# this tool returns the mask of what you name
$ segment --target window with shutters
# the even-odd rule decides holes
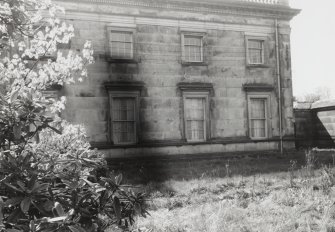
[[[256,139],[268,138],[269,118],[270,118],[269,105],[269,96],[254,95],[254,96],[250,95],[249,97],[248,95],[249,117],[249,134],[251,138]]]
[[[187,141],[191,142],[202,141],[206,141],[207,137],[208,124],[209,120],[208,113],[208,93],[185,92],[184,95],[184,120],[185,136]]]
[[[111,112],[110,117],[111,115],[111,137],[114,144],[133,144],[137,142],[137,134],[138,112],[138,93],[120,93],[112,92],[110,94]]]
[[[195,63],[199,62],[197,63],[203,62],[203,36],[202,34],[198,34],[194,33],[196,34],[182,34],[182,61],[184,62]]]
[[[111,58],[116,59],[133,59],[133,31],[123,31],[109,30],[109,38],[110,46],[109,44]]]

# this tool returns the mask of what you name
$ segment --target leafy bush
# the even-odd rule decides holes
[[[74,51],[57,49],[61,45],[67,45],[74,35],[74,28],[55,17],[63,10],[48,0],[28,0],[22,1],[2,0],[0,4],[0,189],[0,231],[16,232],[21,231],[47,232],[52,231],[103,231],[110,223],[126,227],[134,221],[134,215],[147,215],[144,207],[144,194],[133,192],[131,186],[122,186],[122,175],[115,176],[109,172],[102,156],[97,151],[91,150],[82,127],[69,125],[61,121],[57,116],[58,112],[64,108],[66,98],[50,99],[44,95],[44,91],[55,85],[60,86],[73,83],[87,77],[86,65],[94,62],[91,44],[88,40],[81,50]],[[51,59],[47,54],[55,54]],[[26,40],[30,40],[30,45],[26,44]]]
[[[141,193],[135,193],[131,190],[131,186],[121,186],[122,175],[115,176],[108,170],[101,154],[94,150],[90,150],[82,126],[63,125],[62,134],[57,134],[51,130],[43,131],[40,135],[41,139],[39,143],[30,144],[19,154],[12,151],[2,151],[0,161],[1,173],[0,228],[15,231],[102,231],[112,224],[116,224],[127,227],[134,222],[134,215],[146,216],[147,212],[144,208],[145,195]]]

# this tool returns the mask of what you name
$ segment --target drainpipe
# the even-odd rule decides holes
[[[280,67],[280,63],[279,44],[278,21],[279,20],[275,19],[275,33],[276,41],[275,39],[276,47],[276,73],[278,85],[278,91],[279,117],[279,125],[280,143],[280,151],[282,155],[283,153],[283,139],[282,120],[282,97],[281,82]]]

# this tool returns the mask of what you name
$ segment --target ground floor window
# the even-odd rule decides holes
[[[185,132],[185,136],[187,141],[205,141],[207,137],[206,134],[207,134],[209,117],[208,116],[208,93],[186,92],[184,94],[184,114]]]
[[[250,137],[254,139],[258,139],[267,138],[268,136],[269,113],[269,106],[268,106],[270,98],[268,96],[256,95],[249,95],[248,97],[249,125],[249,131]]]
[[[137,134],[138,112],[138,94],[134,93],[117,93],[113,92],[110,94],[111,112],[111,131],[112,135],[111,136],[114,144],[133,144],[137,142]]]

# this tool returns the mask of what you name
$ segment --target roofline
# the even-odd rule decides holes
[[[167,9],[184,11],[195,12],[201,12],[219,14],[226,14],[232,11],[243,15],[248,15],[247,12],[252,12],[263,13],[267,15],[265,16],[271,18],[286,19],[291,20],[294,16],[298,15],[301,10],[299,9],[295,9],[285,5],[275,4],[265,4],[254,2],[248,2],[242,1],[238,2],[229,0],[222,2],[211,2],[209,3],[195,2],[188,0],[179,1],[177,0],[158,0],[154,1],[148,0],[54,0],[57,2],[62,2],[67,3],[72,2],[79,3],[77,2],[97,4],[116,5],[151,8],[162,9]]]

